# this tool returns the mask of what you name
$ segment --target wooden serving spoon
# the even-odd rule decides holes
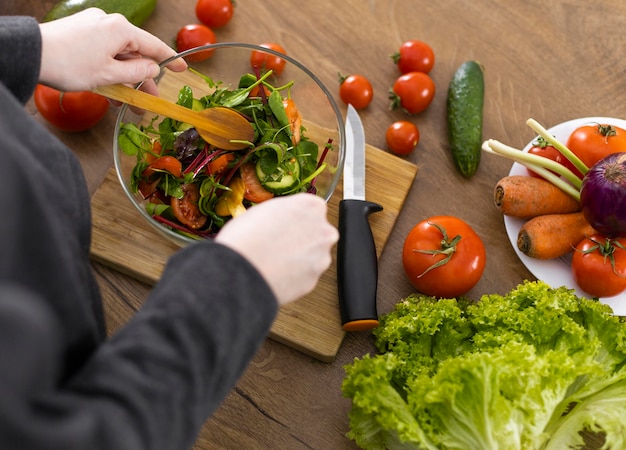
[[[254,137],[254,131],[247,119],[235,110],[224,107],[213,107],[200,111],[195,111],[122,84],[97,87],[93,91],[110,99],[116,100],[176,120],[192,124],[204,140],[220,149],[229,150],[237,150],[247,147]]]

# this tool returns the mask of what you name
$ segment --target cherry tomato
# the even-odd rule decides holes
[[[177,50],[180,52],[204,45],[212,44],[216,42],[216,37],[213,31],[205,25],[201,24],[190,24],[184,26],[178,31],[176,41]],[[214,51],[215,50],[205,50],[185,57],[186,60],[192,62],[197,62],[205,60],[211,57]]]
[[[257,68],[261,70],[272,70],[275,75],[280,75],[284,69],[286,64],[285,60],[273,54],[261,51],[254,50],[251,54],[250,63],[253,68]],[[283,54],[287,54],[285,50],[280,44],[274,43],[263,43],[258,46],[270,49]]]
[[[596,297],[609,297],[614,296],[626,290],[626,238],[609,239],[599,233],[585,238],[579,243],[573,253],[571,266],[574,279],[578,286],[589,295]]]
[[[388,127],[386,131],[386,142],[389,149],[391,152],[401,155],[407,155],[411,153],[418,144],[420,137],[419,131],[416,125],[408,121],[401,120],[395,122]]]
[[[589,168],[609,154],[613,153],[626,151],[626,130],[613,125],[601,124],[587,125],[576,128],[569,137],[566,145],[572,152],[578,156],[585,165]]]
[[[533,144],[528,151],[528,153],[544,157],[556,162],[564,166],[570,170],[581,179],[584,178],[582,174],[561,152],[551,145],[543,138],[539,137]],[[527,169],[530,176],[541,178],[541,176],[529,169]]]
[[[47,86],[40,84],[36,86],[34,93],[34,102],[40,114],[51,124],[62,131],[71,132],[79,132],[87,130],[93,127],[102,120],[109,108],[109,101],[104,97],[90,91],[68,92],[62,92]]]
[[[176,218],[183,224],[193,229],[198,229],[205,225],[208,218],[199,211],[198,202],[200,198],[199,185],[192,183],[189,184],[183,184],[181,187],[184,193],[183,197],[180,199],[172,196],[170,203],[173,212]]]
[[[340,76],[339,81],[340,85],[339,90],[339,94],[342,101],[346,104],[351,104],[356,109],[362,109],[367,107],[372,101],[374,92],[371,84],[367,78],[361,75],[354,74],[347,76]]]
[[[403,73],[416,72],[429,73],[433,68],[435,60],[435,56],[433,50],[427,43],[416,40],[410,40],[405,42],[400,46],[399,51],[390,56],[397,65],[399,70]]]
[[[411,72],[402,75],[395,81],[389,95],[391,102],[390,109],[396,109],[400,107],[410,114],[415,114],[424,111],[431,103],[435,94],[435,84],[427,74],[419,72]]]
[[[259,203],[274,197],[273,193],[265,189],[261,184],[256,174],[255,168],[253,164],[248,162],[241,165],[240,170],[241,177],[244,182],[245,187],[244,194],[244,198],[253,203]]]
[[[234,9],[233,4],[231,0],[198,0],[196,4],[195,10],[197,18],[204,24],[208,26],[208,27],[217,28],[221,27],[229,23],[233,15]]]
[[[403,245],[402,259],[404,270],[410,281],[417,290],[426,295],[444,298],[452,298],[465,294],[477,284],[483,273],[486,261],[486,253],[484,245],[480,237],[465,221],[453,216],[435,216],[418,223],[408,234]]]

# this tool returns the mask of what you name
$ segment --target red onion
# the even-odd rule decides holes
[[[610,237],[626,236],[626,152],[609,154],[589,169],[583,180],[581,190],[581,204],[583,213],[590,225],[594,227],[597,231]]]

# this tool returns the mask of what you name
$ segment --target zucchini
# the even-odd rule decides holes
[[[156,6],[157,0],[61,0],[48,12],[44,18],[44,22],[50,21],[71,15],[91,7],[96,7],[101,9],[107,13],[119,13],[123,15],[132,23],[137,26],[141,26],[152,14]]]
[[[456,71],[450,83],[448,91],[447,104],[448,137],[453,160],[455,165],[461,174],[467,178],[471,178],[477,170],[480,162],[481,156],[484,90],[483,68],[477,61],[466,61]]]

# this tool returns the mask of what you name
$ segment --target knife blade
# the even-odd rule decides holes
[[[381,205],[366,200],[365,193],[366,157],[365,136],[363,126],[358,114],[352,105],[348,105],[345,128],[346,142],[346,151],[343,174],[343,198],[339,204],[339,214],[338,227],[340,235],[337,250],[337,270],[338,292],[342,328],[347,331],[359,331],[375,328],[378,324],[378,318],[376,301],[378,270],[378,264],[375,243],[369,222],[369,214],[383,210]]]

